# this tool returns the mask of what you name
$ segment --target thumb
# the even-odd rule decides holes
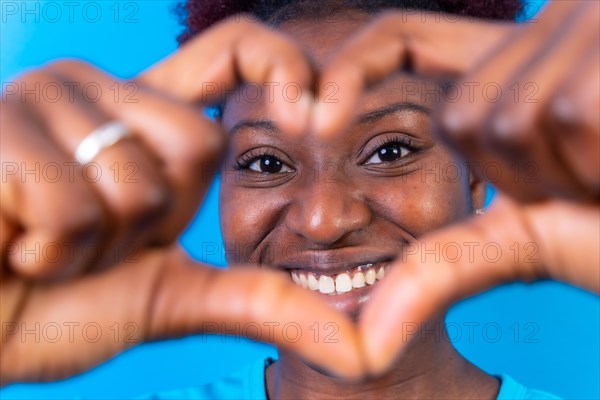
[[[312,364],[318,365],[339,376],[354,378],[361,376],[363,369],[358,351],[358,337],[353,324],[348,318],[325,305],[318,296],[292,283],[291,279],[284,274],[255,267],[237,267],[233,270],[227,271],[201,266],[185,260],[186,256],[182,256],[179,260],[166,267],[154,292],[148,335],[150,340],[202,332],[245,336],[255,340],[270,342],[295,352]]]
[[[459,300],[503,283],[517,280],[530,281],[546,278],[559,279],[598,292],[600,288],[597,265],[590,265],[595,254],[595,261],[600,259],[597,243],[600,239],[600,221],[597,207],[586,208],[560,202],[549,202],[523,208],[507,198],[499,196],[488,214],[428,235],[410,246],[401,258],[397,260],[361,315],[359,330],[364,348],[367,368],[372,373],[381,373],[392,364],[404,345],[402,335],[398,335],[403,323],[410,322],[420,323]]]
[[[357,334],[352,324],[346,317],[325,306],[315,294],[295,285],[281,274],[250,267],[229,271],[218,270],[192,262],[178,247],[168,251],[163,249],[132,257],[121,265],[69,281],[54,284],[27,283],[15,275],[1,280],[2,330],[0,369],[0,385],[16,382],[60,379],[87,369],[140,342],[200,333],[220,333],[245,336],[278,345],[296,352],[307,361],[320,366],[334,374],[350,378],[360,376],[364,370],[357,351],[358,343]]]

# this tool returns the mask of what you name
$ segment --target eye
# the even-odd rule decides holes
[[[364,164],[376,164],[393,162],[405,156],[412,151],[402,144],[398,142],[390,142],[379,147],[369,158]]]
[[[272,174],[290,172],[292,172],[292,169],[277,158],[273,156],[267,155],[255,158],[251,163],[249,163],[247,168],[254,171],[263,173]]]

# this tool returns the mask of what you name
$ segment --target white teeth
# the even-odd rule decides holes
[[[319,290],[319,282],[316,278],[314,274],[308,274],[307,280],[308,284],[308,287],[310,290],[317,291]]]
[[[333,293],[335,290],[335,284],[333,278],[323,275],[321,275],[319,279],[319,289],[320,293],[327,294]]]
[[[389,267],[389,263],[378,268],[370,264],[364,264],[344,273],[340,273],[334,277],[312,273],[306,273],[295,271],[290,272],[292,281],[299,286],[315,291],[319,291],[320,293],[332,295],[346,293],[359,288],[374,284],[385,277],[387,268]]]
[[[335,284],[336,292],[339,293],[343,293],[351,291],[352,288],[352,284],[350,276],[347,273],[338,274],[335,280]]]
[[[363,273],[364,272],[358,271],[353,275],[352,280],[352,284],[353,288],[360,288],[365,286],[365,277]]]
[[[374,269],[373,268],[369,268],[365,274],[365,280],[367,284],[372,285],[375,283],[376,279],[376,273]]]
[[[297,274],[295,272],[291,272],[291,276],[294,283],[298,285],[300,285],[300,281]]]
[[[304,288],[308,288],[308,283],[307,278],[305,274],[300,273],[299,275],[300,285]]]

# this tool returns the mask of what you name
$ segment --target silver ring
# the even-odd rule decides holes
[[[104,149],[131,135],[128,129],[122,122],[115,121],[111,121],[97,128],[84,138],[78,146],[75,152],[75,157],[76,161],[82,164],[88,164]]]
[[[475,208],[474,213],[477,215],[485,215],[486,213],[486,211],[484,209],[480,208],[476,209]]]

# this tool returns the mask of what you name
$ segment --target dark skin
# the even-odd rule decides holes
[[[433,137],[429,113],[436,100],[430,93],[436,90],[434,83],[398,75],[363,94],[354,121],[343,135],[328,139],[314,135],[299,137],[280,131],[270,119],[266,106],[266,94],[256,101],[249,95],[229,99],[224,110],[222,125],[231,135],[230,147],[225,158],[220,201],[222,232],[227,247],[246,250],[234,253],[241,257],[229,257],[230,263],[258,263],[277,270],[289,262],[290,256],[286,249],[294,248],[296,259],[321,260],[317,263],[327,272],[327,260],[331,253],[341,260],[352,259],[358,253],[377,259],[393,259],[412,241],[426,233],[468,217],[475,208],[482,207],[485,196],[485,184],[471,175],[453,153]],[[266,369],[266,387],[270,398],[385,398],[496,398],[499,382],[462,358],[449,342],[431,337],[413,339],[392,369],[382,376],[362,382],[350,383],[322,373],[291,352],[281,351],[279,360]],[[353,13],[335,22],[289,21],[279,27],[306,48],[317,67],[353,32],[361,28],[370,18],[365,14]],[[348,310],[324,294],[324,299],[356,320],[360,310]],[[439,314],[428,323],[428,329],[443,329],[444,314]],[[460,171],[460,179],[445,179],[440,170],[450,166],[459,168],[445,171]],[[395,150],[399,152],[395,157],[388,155]]]
[[[7,170],[0,203],[0,318],[3,328],[0,363],[0,384],[57,379],[82,371],[139,342],[203,332],[207,323],[220,322],[226,333],[246,324],[296,323],[306,332],[317,324],[335,324],[337,342],[316,341],[307,333],[292,343],[281,328],[267,339],[286,350],[281,357],[299,374],[287,351],[297,351],[302,359],[340,376],[352,378],[382,374],[400,361],[410,368],[424,366],[433,385],[435,370],[424,352],[417,365],[408,363],[411,346],[401,333],[405,322],[443,321],[435,316],[457,301],[504,282],[553,278],[599,293],[598,255],[598,131],[598,2],[573,1],[549,3],[536,24],[500,24],[470,20],[438,22],[439,14],[407,16],[404,12],[388,12],[351,37],[319,73],[312,73],[305,56],[292,39],[262,25],[234,17],[215,26],[134,79],[140,87],[139,103],[116,102],[111,95],[91,103],[78,88],[74,99],[24,101],[16,86],[94,82],[109,92],[122,81],[78,60],[58,61],[20,76],[0,108],[2,162],[28,170],[38,165],[59,165],[65,179],[37,181]],[[274,119],[283,132],[331,137],[353,122],[357,106],[367,113],[373,104],[361,102],[364,82],[377,83],[401,67],[408,56],[414,70],[428,76],[448,73],[466,82],[502,81],[503,91],[510,92],[514,79],[540,83],[539,102],[471,102],[467,97],[441,106],[431,116],[446,139],[472,162],[513,163],[515,158],[539,163],[539,187],[508,173],[497,185],[507,194],[497,197],[486,215],[418,236],[420,248],[392,263],[375,292],[366,287],[333,296],[320,296],[290,282],[289,275],[275,268],[237,268],[223,272],[190,260],[174,240],[198,207],[224,143],[225,131],[197,111],[198,103],[209,104],[239,83],[296,83],[307,90],[321,82],[337,82],[339,103],[312,102],[310,94],[297,103],[275,99],[262,119]],[[348,171],[367,173],[348,161],[324,181],[293,181],[301,194],[312,187],[333,194],[324,199],[354,206],[343,213],[312,198],[284,198],[297,211],[281,216],[288,225],[254,218],[270,234],[268,224],[288,229],[290,214],[296,235],[308,226],[313,242],[312,252],[305,251],[310,235],[292,250],[311,257],[333,247],[327,240],[338,234],[337,263],[318,263],[312,258],[295,260],[295,265],[332,270],[390,255],[380,250],[401,250],[410,233],[410,214],[399,222],[404,237],[365,248],[372,238],[363,233],[381,222],[371,218],[364,229],[355,228],[379,211],[373,201],[360,205],[361,187],[347,188]],[[84,180],[81,165],[70,173],[74,152],[86,133],[110,120],[122,121],[133,136],[101,151],[94,159],[102,168],[133,162],[140,168],[135,182],[106,178],[96,182]],[[64,335],[59,342],[20,340],[19,326],[93,320],[105,330],[134,323],[138,330],[133,340],[117,341],[105,334],[97,343]],[[480,392],[466,394],[447,385],[443,396],[486,398],[485,378],[497,391],[497,383],[464,361],[448,346],[430,346],[439,365],[455,368],[441,377]],[[480,204],[484,189],[476,190],[478,180],[463,180],[441,192],[438,205],[450,210],[463,200],[455,215],[459,220]],[[500,260],[491,260],[480,254],[431,262],[427,255],[436,244],[496,242],[504,252]],[[323,51],[311,57],[318,66],[340,35],[320,34],[319,49],[310,45],[310,23],[283,26],[302,46]],[[252,237],[233,262],[249,258],[275,265],[277,253],[259,253]],[[539,258],[511,256],[515,243],[522,249],[535,243]],[[304,138],[291,146],[290,152],[331,143]],[[273,204],[272,197],[245,212],[263,216]],[[134,239],[138,253],[134,262],[122,249]],[[269,391],[283,396],[292,387],[280,379],[281,385]],[[379,178],[378,194],[387,188],[392,177]],[[318,146],[295,163],[319,157]],[[338,219],[323,230],[326,211]],[[39,245],[58,251],[31,253],[30,248]],[[100,247],[99,257],[89,257],[88,246]],[[343,20],[336,32],[354,33]],[[355,13],[351,23],[359,26],[366,17]],[[361,308],[359,326],[353,326],[351,320]],[[351,145],[330,146],[331,154]],[[560,162],[544,153],[544,149],[554,151]],[[408,375],[396,370],[393,376],[408,380]],[[409,150],[391,149],[410,159]],[[533,202],[527,205],[513,201],[521,197]],[[267,372],[282,371],[282,361]],[[293,165],[306,173],[306,164]],[[551,197],[535,202],[542,193]]]

